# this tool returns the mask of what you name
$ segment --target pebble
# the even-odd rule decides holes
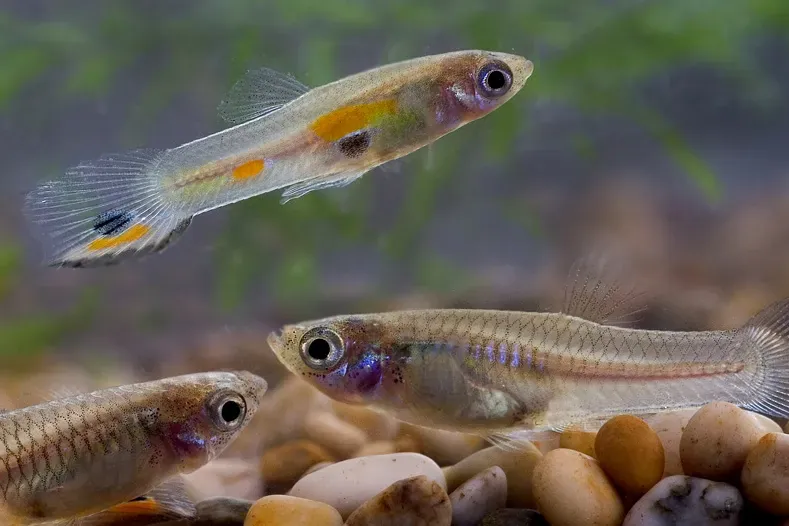
[[[196,503],[197,519],[188,523],[193,526],[239,526],[243,525],[248,512],[253,504],[253,502],[249,500],[224,497],[215,497]]]
[[[307,470],[303,475],[304,476],[319,470],[327,466],[334,464],[334,462],[322,462],[317,464],[316,464]]]
[[[231,497],[239,499],[256,500],[264,494],[264,487],[263,480],[255,464],[246,460],[235,458],[218,458],[193,472],[182,476],[194,495],[196,500],[200,501],[214,497]]]
[[[748,411],[745,412],[756,418],[758,424],[761,426],[765,433],[783,433],[781,426],[774,420],[764,415],[759,414]]]
[[[332,401],[332,407],[336,415],[343,420],[351,424],[365,432],[369,439],[374,441],[387,440],[393,440],[397,437],[400,426],[400,422],[388,415],[375,411],[363,406],[357,406],[341,403],[336,401]]]
[[[482,471],[493,466],[498,466],[506,473],[507,483],[507,506],[514,508],[533,508],[535,503],[532,487],[532,474],[535,466],[543,456],[531,443],[525,442],[516,450],[507,450],[494,446],[479,451],[471,455],[454,465],[443,469],[446,476],[448,490],[452,492],[463,483]]]
[[[741,477],[742,487],[747,499],[764,510],[777,515],[789,515],[789,435],[776,433],[770,433],[762,437],[746,458]]]
[[[595,458],[594,444],[597,433],[573,429],[567,429],[560,434],[559,441],[559,447],[562,448],[575,450]]]
[[[350,457],[369,440],[366,433],[357,427],[341,419],[329,412],[321,411],[308,414],[303,425],[306,436],[325,447],[343,459]]]
[[[270,495],[260,499],[252,505],[243,524],[245,526],[289,526],[299,524],[314,526],[343,526],[343,520],[339,512],[327,504],[297,497],[282,495]]]
[[[389,440],[378,441],[370,442],[364,445],[352,455],[353,458],[385,454],[390,454],[398,452],[397,444],[393,441]]]
[[[452,526],[476,526],[485,516],[494,511],[505,506],[507,498],[507,480],[506,475],[500,467],[494,466],[481,472],[464,483],[452,492],[449,496],[452,512]]]
[[[331,462],[336,459],[323,447],[309,440],[299,439],[268,449],[263,453],[260,463],[262,476],[269,493],[282,492],[287,490],[314,465],[324,462]]]
[[[619,415],[608,420],[597,433],[594,445],[597,459],[603,469],[611,478],[616,486],[629,496],[641,496],[661,480],[664,469],[664,451],[659,437],[644,420],[631,415]]]
[[[478,526],[550,526],[543,516],[535,510],[525,509],[502,508],[487,515]]]
[[[472,454],[484,448],[487,444],[484,438],[474,435],[438,429],[434,429],[403,423],[401,427],[401,437],[411,437],[418,442],[422,453],[433,459],[441,466],[452,465],[462,460]]]
[[[649,416],[645,420],[656,433],[660,439],[663,446],[665,460],[663,478],[671,476],[684,474],[680,454],[680,443],[682,435],[688,422],[693,415],[697,412],[698,408],[689,409],[669,412],[662,412]]]
[[[674,475],[661,481],[636,502],[625,518],[622,526],[670,526],[682,524],[698,526],[737,526],[738,522],[745,503],[737,488],[725,483],[679,475]]]
[[[363,504],[348,517],[345,526],[397,526],[401,525],[418,526],[450,526],[452,522],[452,510],[449,498],[443,486],[423,475],[396,481]]]
[[[747,456],[764,434],[764,430],[755,417],[733,404],[725,402],[712,402],[699,409],[689,421],[680,441],[680,455],[684,473],[688,475],[722,481],[734,480],[738,477]]]
[[[446,488],[446,481],[440,467],[430,458],[416,453],[398,453],[350,459],[330,465],[305,476],[294,485],[288,494],[327,503],[336,508],[343,517],[347,517],[362,504],[395,482],[406,478],[423,475],[439,484],[442,488]]]
[[[579,524],[579,518],[583,518],[583,524],[599,526],[620,526],[624,515],[623,504],[610,481],[596,460],[589,456],[570,449],[557,449],[546,454],[533,470],[533,490],[537,508],[545,517],[551,526],[574,526]]]

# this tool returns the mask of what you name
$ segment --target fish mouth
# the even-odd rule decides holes
[[[284,328],[279,330],[270,332],[267,338],[267,342],[270,347],[275,354],[280,354],[283,347],[283,342]]]

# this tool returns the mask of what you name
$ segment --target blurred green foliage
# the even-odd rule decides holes
[[[512,168],[508,155],[531,128],[530,112],[539,100],[587,111],[621,116],[636,122],[655,137],[708,199],[719,199],[723,193],[713,171],[641,94],[641,89],[670,68],[702,64],[718,69],[728,82],[739,84],[755,106],[766,107],[776,98],[776,88],[748,54],[749,45],[769,32],[784,33],[789,29],[789,3],[784,0],[721,1],[717,0],[629,0],[617,2],[557,2],[553,0],[500,0],[496,2],[337,0],[216,0],[139,3],[135,0],[49,3],[45,21],[32,21],[0,12],[0,109],[9,108],[24,89],[35,83],[56,103],[78,97],[92,98],[105,94],[144,63],[148,85],[129,110],[128,147],[149,146],[143,138],[157,125],[157,113],[186,94],[200,97],[199,105],[210,117],[226,89],[247,69],[264,65],[287,71],[314,86],[358,70],[346,67],[348,53],[363,55],[368,66],[459,48],[512,50],[535,60],[536,70],[522,94],[479,124],[461,129],[437,142],[429,164],[426,149],[412,155],[407,166],[413,172],[398,218],[381,232],[368,229],[370,175],[341,192],[315,192],[280,207],[274,194],[233,205],[226,233],[218,243],[218,300],[223,307],[232,308],[242,300],[250,283],[266,279],[282,302],[316,294],[319,259],[324,250],[335,251],[360,240],[382,248],[401,272],[405,267],[425,287],[449,287],[459,271],[424,247],[414,254],[417,241],[438,200],[446,196],[454,175],[471,158]],[[585,158],[593,158],[594,144],[580,136],[576,144]],[[519,216],[528,232],[539,234],[539,217]]]

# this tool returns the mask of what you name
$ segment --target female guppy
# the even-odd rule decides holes
[[[311,90],[291,77],[268,69],[251,71],[233,87],[219,108],[221,117],[236,126],[170,150],[141,150],[109,156],[71,168],[63,179],[42,184],[27,196],[27,215],[41,227],[53,246],[47,256],[49,265],[79,267],[111,264],[122,258],[159,252],[184,232],[196,214],[284,187],[282,203],[313,190],[347,185],[375,167],[408,154],[454,130],[493,111],[520,90],[533,71],[533,63],[517,55],[474,50],[454,52],[409,60],[369,70]]]
[[[578,265],[561,312],[513,312],[489,310],[420,310],[334,317],[289,326],[269,336],[269,344],[284,365],[334,399],[350,404],[364,404],[413,424],[479,434],[501,443],[538,438],[541,433],[558,431],[571,425],[597,427],[600,422],[618,413],[645,414],[701,405],[714,400],[728,401],[753,410],[780,417],[789,417],[789,299],[769,306],[737,331],[682,332],[632,329],[611,324],[612,314],[630,301],[621,286],[593,272],[591,266]]]
[[[113,524],[121,518],[135,514],[156,512],[154,504],[164,502],[174,487],[173,478],[200,468],[221,453],[247,425],[256,412],[267,387],[266,381],[248,371],[200,373],[111,388],[53,401],[0,414],[0,524],[11,526],[45,523],[94,526]]]

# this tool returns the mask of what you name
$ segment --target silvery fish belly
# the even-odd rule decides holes
[[[117,387],[57,400],[0,414],[0,523],[11,526],[61,521],[65,524],[81,524],[75,521],[83,517],[92,526],[103,525],[100,512],[121,504],[111,511],[113,515],[134,511],[156,512],[155,508],[173,497],[173,478],[201,467],[222,452],[252,418],[266,389],[266,382],[261,378],[244,371],[203,373]],[[140,498],[147,495],[153,499],[143,502]]]
[[[377,166],[406,155],[495,110],[517,93],[533,72],[533,63],[520,56],[502,53],[472,50],[423,57],[378,67],[311,89],[289,76],[266,68],[248,72],[232,89],[219,108],[220,114],[233,127],[167,151],[148,149],[104,156],[69,169],[63,178],[40,185],[27,196],[26,212],[46,240],[48,265],[82,267],[112,264],[126,258],[160,252],[183,234],[197,214],[268,192],[284,189],[282,203],[317,189],[346,186]]]
[[[269,344],[284,365],[331,397],[342,402],[367,405],[415,424],[480,434],[499,441],[536,437],[538,432],[559,430],[570,425],[591,425],[619,413],[644,414],[702,405],[718,399],[777,417],[789,417],[789,300],[781,301],[767,307],[739,330],[687,332],[640,330],[615,325],[611,323],[633,299],[596,258],[580,260],[572,271],[563,311],[534,313],[487,310],[421,310],[340,316],[291,325],[269,336]]]

